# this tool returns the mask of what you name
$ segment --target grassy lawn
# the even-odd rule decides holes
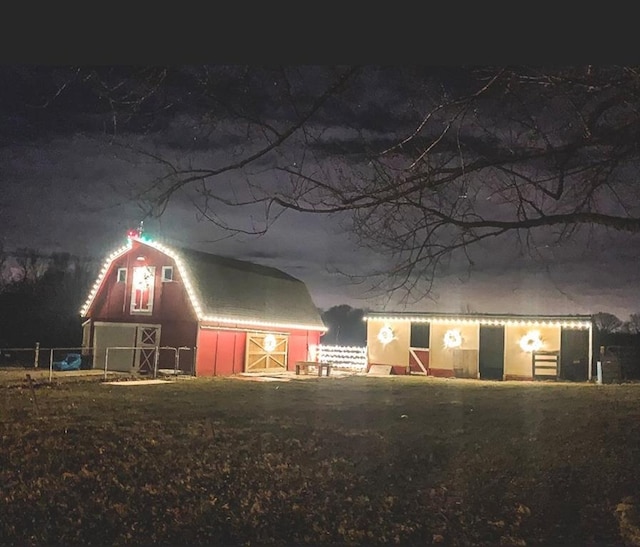
[[[37,379],[34,391],[23,381],[21,376],[0,375],[0,543],[4,545],[155,545],[362,544],[391,543],[410,545],[623,545],[615,508],[625,497],[640,495],[640,385],[606,385],[479,382],[408,377],[311,378],[284,382],[257,382],[226,378],[179,380],[160,385],[106,385],[99,376],[47,383]]]

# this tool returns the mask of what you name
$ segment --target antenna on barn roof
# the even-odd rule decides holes
[[[143,221],[140,221],[138,228],[128,230],[127,235],[130,238],[134,237],[139,239],[142,238],[144,231],[143,225]]]

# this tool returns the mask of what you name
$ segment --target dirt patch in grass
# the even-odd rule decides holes
[[[131,545],[156,544],[205,545],[399,544],[404,545],[622,545],[622,537],[614,509],[623,498],[640,496],[640,386],[512,383],[439,380],[421,377],[372,378],[356,376],[328,381],[318,378],[300,382],[247,382],[224,377],[126,389],[94,381],[43,384],[35,391],[0,384],[0,515],[0,544]]]

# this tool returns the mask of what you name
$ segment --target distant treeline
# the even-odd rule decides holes
[[[68,253],[55,253],[48,255],[29,249],[22,249],[15,253],[0,252],[0,339],[0,348],[11,348],[34,347],[38,341],[42,347],[79,347],[82,340],[82,322],[79,311],[98,272],[98,263],[85,258],[76,257]]]
[[[38,341],[42,347],[79,347],[82,340],[82,321],[79,311],[98,273],[102,261],[62,253],[45,254],[31,249],[20,249],[13,253],[4,252],[0,246],[0,348],[21,348],[34,347]],[[363,320],[367,310],[343,304],[319,311],[328,330],[321,340],[322,345],[366,346],[366,324]],[[640,329],[640,314],[632,314],[626,322],[613,315],[605,312],[599,312],[593,317],[599,337],[598,342],[607,345],[638,345]]]

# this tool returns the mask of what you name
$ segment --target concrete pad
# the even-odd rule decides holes
[[[158,379],[150,379],[146,380],[129,380],[117,381],[103,382],[103,384],[112,385],[116,385],[120,386],[124,385],[126,386],[141,385],[169,384],[174,383],[166,380]]]

